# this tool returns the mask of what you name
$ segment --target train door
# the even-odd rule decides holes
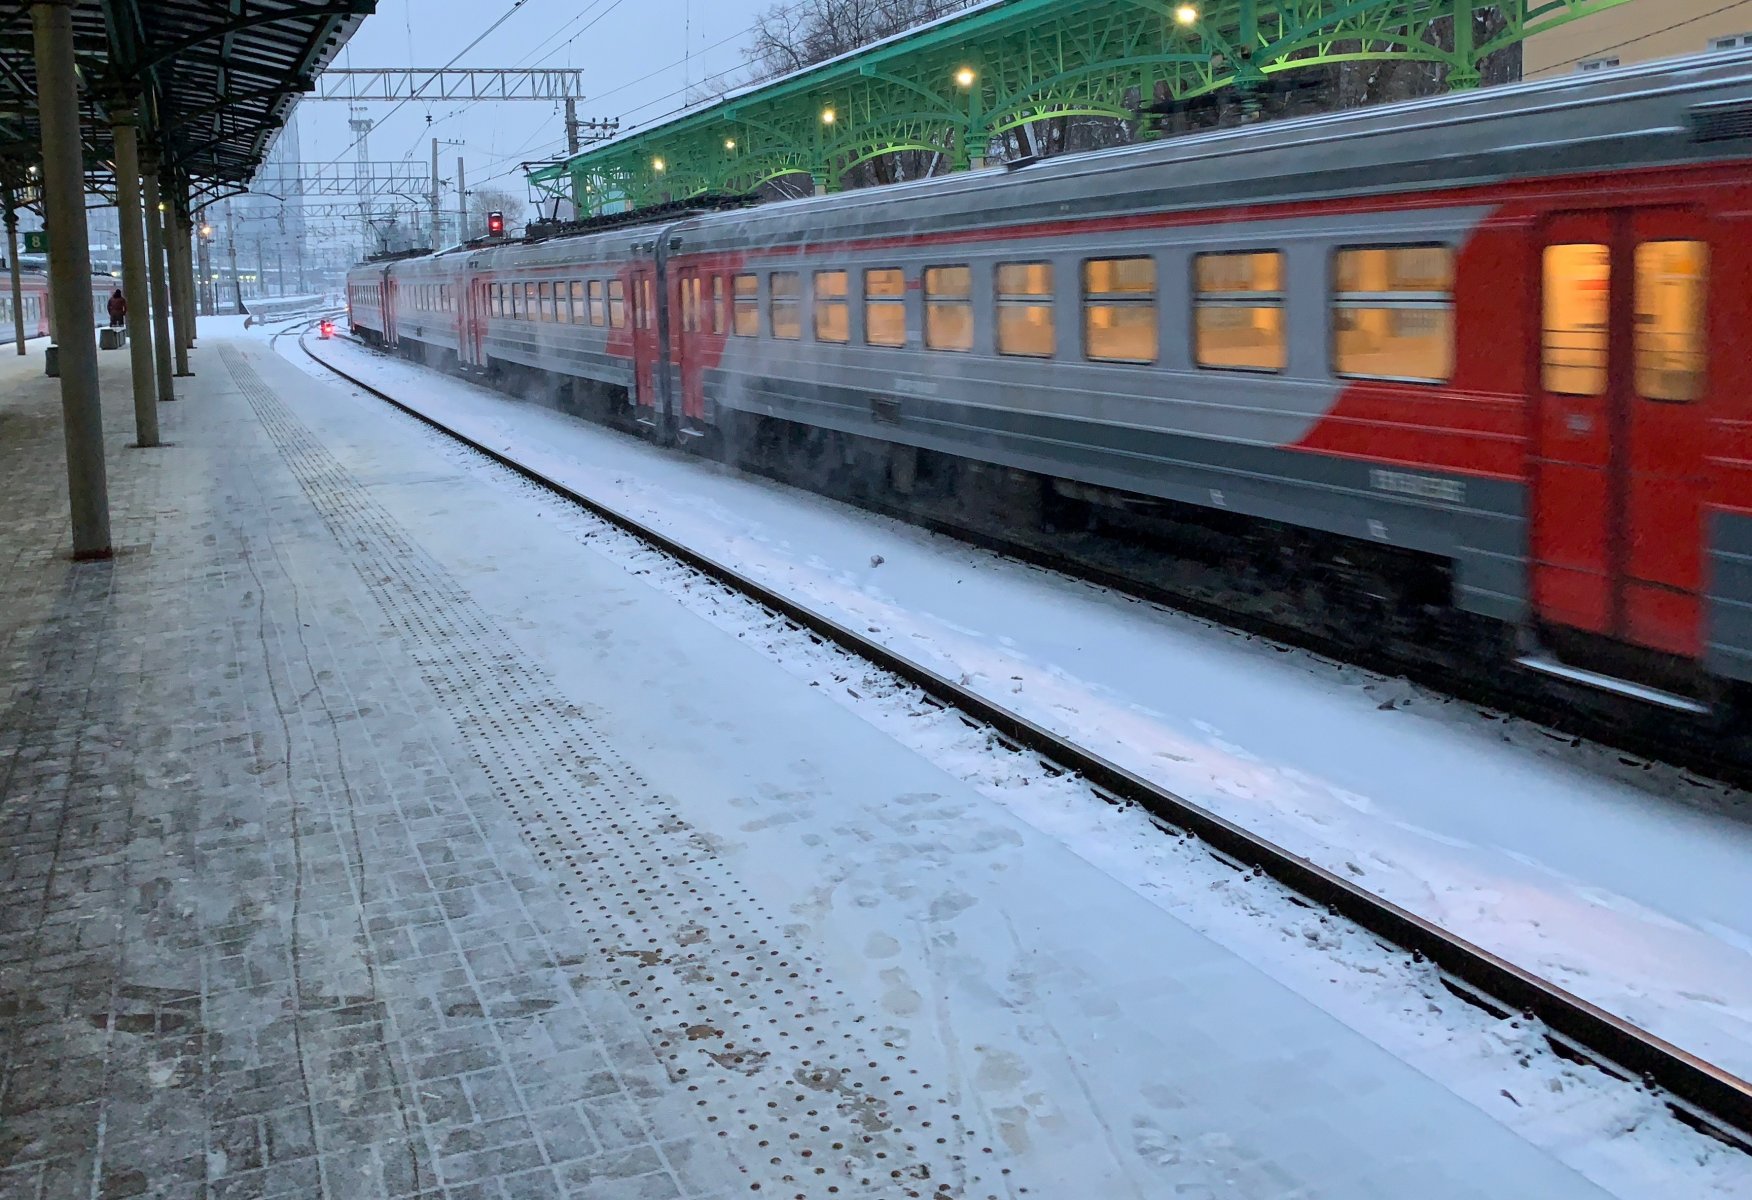
[[[635,405],[652,411],[640,414],[643,419],[654,419],[659,402],[655,374],[657,355],[657,336],[654,281],[655,273],[651,265],[641,264],[633,269],[631,280],[631,296],[633,335],[635,391]]]
[[[703,378],[704,352],[703,337],[709,326],[708,300],[704,292],[706,282],[697,269],[687,268],[679,273],[679,328],[674,335],[681,386],[682,402],[681,407],[684,424],[701,420],[703,416]]]
[[[398,343],[396,313],[399,306],[398,301],[399,283],[393,276],[387,276],[382,285],[382,295],[383,329],[385,344],[392,347]]]
[[[1695,660],[1703,650],[1702,592],[1705,554],[1705,363],[1710,240],[1706,220],[1687,209],[1654,208],[1562,214],[1546,222],[1539,241],[1542,329],[1533,478],[1533,602],[1541,622],[1668,655]]]
[[[473,367],[484,367],[484,332],[489,310],[488,297],[490,285],[481,277],[465,276],[462,324],[461,360],[465,365]]]

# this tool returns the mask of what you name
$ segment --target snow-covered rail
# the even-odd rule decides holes
[[[575,504],[715,582],[745,596],[815,637],[882,668],[970,722],[988,726],[1009,744],[1038,756],[1049,768],[1078,774],[1117,804],[1139,806],[1168,828],[1199,839],[1215,857],[1238,870],[1265,874],[1292,890],[1311,907],[1332,911],[1388,943],[1432,962],[1454,994],[1498,1015],[1524,1014],[1543,1023],[1556,1051],[1622,1078],[1639,1078],[1665,1091],[1668,1105],[1680,1119],[1752,1154],[1752,1084],[1258,835],[1093,752],[655,528],[446,424],[331,362],[302,338],[303,351],[323,368],[547,490]]]

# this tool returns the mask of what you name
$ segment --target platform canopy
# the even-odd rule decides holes
[[[1281,87],[1294,73],[1350,61],[1411,62],[1438,67],[1447,87],[1475,87],[1486,59],[1532,35],[1629,0],[983,0],[949,16],[853,52],[757,85],[533,171],[529,183],[540,194],[573,198],[581,215],[711,193],[746,192],[783,175],[809,175],[828,190],[861,164],[906,151],[925,151],[939,170],[977,163],[995,141],[1038,122],[1067,117],[1108,117],[1124,121],[1229,89],[1244,98]]]
[[[88,184],[96,191],[107,191],[114,152],[109,123],[116,110],[135,108],[146,144],[156,147],[168,172],[189,182],[197,200],[239,189],[254,175],[300,94],[314,89],[316,77],[376,6],[376,0],[71,0],[81,93]],[[0,171],[13,186],[26,186],[41,153],[30,3],[0,3]]]

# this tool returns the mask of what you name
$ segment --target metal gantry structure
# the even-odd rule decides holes
[[[265,172],[253,181],[250,188],[251,193],[288,198],[294,195],[305,197],[349,196],[420,195],[430,191],[434,179],[425,164],[402,160],[381,160],[362,162],[340,161],[316,164],[297,164],[296,173],[278,174]]]
[[[937,170],[978,165],[1005,136],[1057,118],[1095,117],[1140,124],[1140,136],[1153,136],[1146,113],[1225,92],[1245,101],[1281,85],[1280,77],[1351,62],[1407,62],[1427,65],[1450,89],[1477,86],[1485,60],[1529,37],[1629,0],[985,0],[948,17],[849,54],[746,89],[531,172],[528,182],[539,197],[572,200],[583,215],[719,192],[748,192],[784,176],[808,176],[817,190],[835,190],[849,173],[866,163],[906,151],[926,152]]]
[[[508,68],[332,68],[322,73],[313,99],[328,100],[396,102],[413,100],[475,102],[520,100],[559,101],[582,98],[582,71],[573,69]]]

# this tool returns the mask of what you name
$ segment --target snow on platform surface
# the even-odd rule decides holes
[[[834,979],[853,1026],[883,1029],[869,1068],[901,1083],[891,1053],[978,1117],[994,1155],[1013,1154],[1045,1175],[992,1194],[1156,1196],[1172,1182],[1206,1196],[1370,1195],[1380,1179],[1323,1177],[1332,1160],[1395,1158],[1384,1195],[1545,1194],[1546,1183],[1504,1172],[1500,1146],[1475,1155],[1463,1181],[1447,1175],[1450,1151],[1472,1138],[1472,1116],[1486,1114],[1611,1195],[1748,1196],[1745,1160],[1683,1130],[1639,1093],[1555,1060],[1520,1022],[1497,1022],[1457,1001],[1394,955],[1281,898],[1249,889],[1224,867],[1067,783],[1026,776],[952,717],[868,692],[883,685],[774,630],[775,623],[632,541],[354,391],[343,405],[323,386],[308,401],[345,461],[380,464],[387,495],[402,481],[422,500],[397,513],[421,543],[452,562],[470,594],[566,689],[756,900]],[[809,515],[807,496],[744,481],[584,428],[616,457],[585,468],[594,495],[639,475],[646,494],[695,476]],[[1469,1101],[1415,1134],[1404,1157],[1339,1113],[1370,1096],[1412,1122],[1430,1094]],[[840,523],[839,537],[881,537],[883,549],[985,559],[895,526],[817,506]],[[474,390],[422,371],[381,363],[411,400],[450,396],[461,414],[482,411]],[[667,493],[684,520],[728,521],[723,505],[697,491]],[[489,444],[528,443],[530,408],[510,404]],[[570,421],[536,421],[549,453],[573,455]],[[796,561],[746,539],[734,544],[744,566]],[[1318,1168],[1255,1172],[1283,1154],[1316,1156]],[[1311,1053],[1296,1047],[1312,1023],[1335,1041]],[[817,563],[816,572],[860,598],[868,588]],[[821,1064],[782,1061],[778,1076],[802,1079]],[[1069,618],[1082,589],[1051,582]],[[849,1029],[840,1015],[810,1022],[810,1035]],[[397,463],[376,428],[399,422]],[[746,1042],[717,1064],[750,1066]],[[487,473],[501,494],[461,484]],[[698,1035],[707,1041],[729,1032],[710,1019]],[[829,1076],[863,1091],[835,1059]],[[1405,1069],[1387,1080],[1374,1053]],[[652,976],[685,992],[689,979]],[[419,446],[449,467],[424,465]],[[1325,1098],[1303,1108],[1303,1087]]]
[[[960,677],[1007,706],[1746,1079],[1752,1077],[1752,809],[1743,795],[1664,768],[1624,767],[1609,750],[1574,748],[1525,723],[1500,720],[1408,685],[1231,634],[786,487],[750,479],[347,342],[322,343],[320,353],[432,416],[775,586],[942,673]]]

